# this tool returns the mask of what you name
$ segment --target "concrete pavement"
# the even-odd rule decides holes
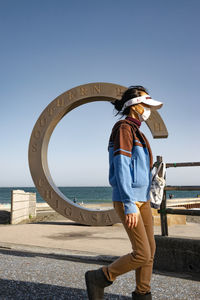
[[[84,279],[84,275],[87,270],[99,268],[99,265],[85,262],[74,262],[70,259],[66,259],[65,256],[53,255],[21,251],[12,251],[4,249],[0,249],[0,300],[6,300],[8,299],[19,300],[88,300]],[[152,294],[154,300],[200,300],[200,295],[199,282],[178,277],[171,276],[164,274],[153,273],[151,283]],[[135,272],[130,272],[119,277],[113,285],[105,289],[105,300],[131,300],[131,294],[135,287]]]
[[[94,227],[79,225],[66,219],[57,220],[38,223],[14,225],[0,225],[0,299],[52,299],[56,300],[65,299],[73,300],[82,299],[87,299],[84,280],[84,274],[86,270],[98,268],[100,264],[105,264],[111,262],[114,256],[120,256],[132,250],[131,245],[121,224],[117,224],[113,226],[101,227]],[[200,289],[199,282],[194,279],[192,275],[156,272],[152,277],[152,287],[153,299],[160,299],[195,300],[200,299]],[[131,299],[130,296],[135,284],[134,271],[117,278],[117,283],[107,289],[105,299]],[[169,227],[169,236],[195,239],[199,239],[200,229],[200,224],[196,223],[189,223],[186,225],[174,225]],[[160,235],[160,227],[155,225],[154,232],[156,235]]]
[[[92,253],[100,255],[104,255],[119,256],[130,251],[131,250],[131,246],[126,234],[121,224],[117,224],[112,226],[100,227],[95,227],[80,225],[66,219],[67,220],[57,220],[31,224],[9,225],[0,225],[0,246],[7,243],[15,245],[21,245],[52,248],[79,252]],[[174,225],[169,227],[169,236],[174,237],[182,237],[196,239],[200,239],[200,224],[196,223],[187,223],[187,225]],[[161,231],[159,226],[154,226],[154,232],[156,235],[160,235]]]

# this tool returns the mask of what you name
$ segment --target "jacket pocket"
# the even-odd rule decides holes
[[[132,168],[131,173],[132,171],[132,177],[133,183],[137,183],[137,160],[138,159],[134,158],[132,160]]]

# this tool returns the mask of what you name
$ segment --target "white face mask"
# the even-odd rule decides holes
[[[140,114],[137,112],[139,119],[141,122],[144,121],[145,121],[149,118],[151,113],[151,109],[147,107],[143,107],[144,111],[142,114]]]

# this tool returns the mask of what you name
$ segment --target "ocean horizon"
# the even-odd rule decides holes
[[[108,186],[60,186],[59,189],[66,197],[72,201],[75,200],[80,203],[110,203],[112,200],[112,187]],[[11,204],[11,190],[23,190],[26,192],[31,192],[36,193],[36,199],[37,203],[44,203],[46,202],[40,195],[35,187],[19,187],[17,186],[13,187],[0,187],[0,204]],[[181,198],[195,198],[200,197],[199,191],[167,191],[167,199],[171,193],[172,199]]]

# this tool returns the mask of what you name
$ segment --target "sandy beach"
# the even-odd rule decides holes
[[[67,220],[66,218],[55,211],[46,203],[37,203],[36,206],[37,211],[37,215],[35,219],[29,220],[30,223],[35,222],[51,221],[62,220]],[[113,208],[112,203],[94,203],[96,204],[88,203],[80,203],[79,202],[80,206],[90,209],[99,210],[106,210],[111,209]],[[3,224],[8,223],[9,215],[10,215],[11,205],[9,204],[0,204],[0,224]],[[188,222],[195,223],[199,223],[200,225],[200,217],[196,216],[184,216],[186,223]],[[154,220],[156,218],[160,218],[159,213],[158,215],[157,210],[152,209],[152,212],[154,216]],[[154,222],[154,225],[157,226],[157,222]],[[179,217],[181,216],[176,216]]]

